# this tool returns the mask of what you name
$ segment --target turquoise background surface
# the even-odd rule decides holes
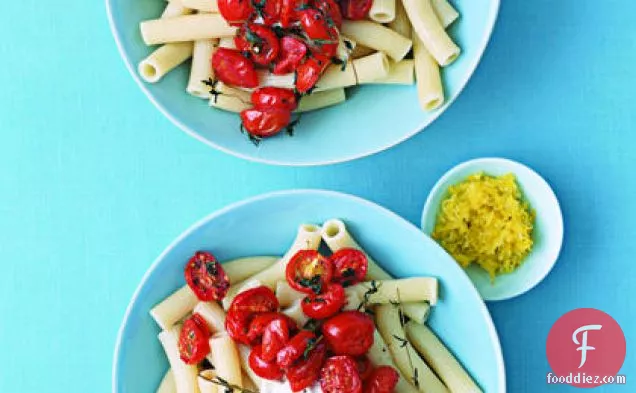
[[[552,185],[563,207],[566,234],[562,255],[553,272],[539,287],[517,299],[489,305],[502,340],[510,392],[573,391],[577,389],[546,385],[545,339],[552,324],[564,313],[578,307],[596,307],[610,314],[622,325],[627,337],[627,359],[621,372],[627,375],[628,385],[598,388],[594,391],[634,391],[636,312],[634,281],[636,274],[636,104],[636,27],[633,16],[636,6],[626,1],[504,1],[490,48],[471,82],[456,103],[425,132],[387,152],[360,161],[323,168],[277,168],[243,161],[213,150],[182,133],[157,112],[129,76],[111,38],[102,2],[47,2],[28,0],[6,3],[0,16],[0,56],[2,60],[0,125],[0,393],[110,392],[112,352],[119,324],[132,293],[150,263],[181,231],[203,216],[231,202],[268,191],[292,188],[325,188],[352,193],[379,203],[417,224],[425,198],[435,181],[449,168],[464,160],[481,156],[503,156],[523,162],[540,172]]]

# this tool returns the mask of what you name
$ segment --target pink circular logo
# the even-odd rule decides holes
[[[626,357],[626,342],[624,334],[618,323],[608,314],[599,310],[591,308],[581,308],[569,312],[558,319],[549,332],[546,348],[547,358],[555,376],[548,375],[548,383],[564,383],[577,387],[596,387],[607,383],[611,383],[620,370]]]

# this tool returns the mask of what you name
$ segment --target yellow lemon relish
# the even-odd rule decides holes
[[[533,246],[532,234],[535,216],[528,203],[522,200],[522,196],[514,175],[508,174],[497,177],[490,176],[483,173],[475,173],[462,182],[449,187],[447,195],[441,205],[432,237],[439,243],[465,268],[472,263],[476,263],[488,272],[493,281],[497,274],[513,272],[530,252]]]

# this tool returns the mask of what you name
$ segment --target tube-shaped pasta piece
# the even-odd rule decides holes
[[[353,248],[364,252],[368,260],[368,270],[366,278],[368,280],[388,280],[392,278],[389,274],[380,267],[362,248],[351,236],[347,230],[344,222],[338,219],[331,219],[323,224],[322,233],[322,238],[333,253],[344,248]]]
[[[396,14],[394,20],[389,23],[387,26],[399,34],[407,38],[412,38],[412,27],[401,0],[397,0],[396,3]]]
[[[262,385],[262,378],[256,375],[249,365],[249,356],[252,349],[246,345],[240,344],[238,346],[239,357],[241,363],[241,367],[245,375],[249,376],[249,377],[253,382],[255,384],[259,387]]]
[[[249,109],[253,106],[248,102],[246,102],[234,96],[224,95],[219,95],[217,96],[213,96],[209,101],[209,106],[231,112],[239,113],[247,109]]]
[[[221,333],[225,331],[225,311],[215,302],[200,302],[194,307],[193,313],[199,314],[207,323],[208,327],[212,334]]]
[[[200,393],[218,393],[218,385],[212,382],[211,382],[216,376],[216,372],[212,369],[200,371],[197,381]]]
[[[430,54],[418,36],[414,33],[414,62],[418,95],[421,107],[426,111],[430,111],[439,108],[444,102],[444,92],[439,67],[437,63]]]
[[[387,304],[376,307],[375,311],[377,327],[388,347],[394,361],[400,371],[420,392],[429,393],[448,393],[448,389],[444,385],[431,370],[413,348],[411,344],[406,338],[399,307],[392,304]]]
[[[314,92],[324,91],[353,86],[357,84],[356,75],[351,60],[344,65],[339,65],[333,64],[327,67],[327,68],[316,84]]]
[[[462,366],[447,348],[431,330],[427,326],[415,323],[411,321],[405,327],[407,337],[417,351],[422,355],[424,359],[446,385],[452,393],[481,393],[482,391]]]
[[[356,45],[356,46],[351,54],[351,59],[356,59],[367,56],[376,52],[378,52],[376,50],[362,45]]]
[[[214,336],[209,340],[213,362],[217,377],[222,379],[235,386],[243,387],[241,367],[237,346],[233,339],[226,334]]]
[[[353,65],[357,78],[357,83],[360,84],[371,83],[376,80],[385,78],[389,75],[390,65],[387,56],[382,52],[376,52],[376,53],[353,61]]]
[[[236,45],[234,39],[234,37],[229,36],[227,37],[223,37],[219,39],[219,47],[223,48],[232,49],[236,49]]]
[[[243,387],[248,390],[254,392],[258,391],[259,388],[253,380],[252,380],[244,371],[242,375],[243,383]]]
[[[434,306],[438,299],[438,279],[429,277],[416,277],[412,278],[389,280],[376,280],[369,282],[362,282],[346,289],[346,291],[353,291],[363,298],[367,304],[385,304],[399,302],[428,302]]]
[[[197,297],[187,285],[186,285],[181,288],[166,298],[160,303],[150,310],[150,314],[162,330],[168,330],[176,323],[185,317],[189,313],[192,311],[198,302]]]
[[[157,390],[156,389],[156,393],[176,393],[176,386],[173,373],[171,369],[169,369],[164,376]]]
[[[306,295],[294,289],[285,281],[279,281],[276,285],[275,293],[281,307],[284,308],[292,306],[295,301],[303,299]]]
[[[187,15],[193,13],[193,10],[184,6],[180,1],[172,1],[167,3],[167,5],[162,14],[160,18],[170,18],[178,16]]]
[[[456,60],[460,53],[460,49],[450,38],[438,19],[431,5],[431,0],[403,0],[404,7],[415,31],[429,52],[440,66],[447,66]]]
[[[427,303],[402,303],[402,311],[413,321],[420,324],[424,324],[428,319],[430,312],[431,306]]]
[[[255,278],[253,278],[245,281],[236,285],[231,286],[226,295],[222,301],[223,309],[228,310],[235,297],[241,293],[246,291],[252,289],[262,286],[262,282]]]
[[[259,70],[257,71],[259,79],[259,86],[262,87],[266,86],[284,88],[293,89],[295,86],[295,77],[294,73],[292,73],[281,75],[276,75],[268,71]]]
[[[459,14],[455,8],[446,0],[431,0],[432,5],[435,12],[440,22],[444,28],[446,28],[459,18]]]
[[[300,225],[295,239],[285,255],[275,264],[253,276],[251,279],[260,281],[263,285],[268,287],[273,290],[275,289],[277,282],[285,280],[285,270],[288,262],[298,251],[310,249],[317,250],[320,244],[320,227],[312,224],[303,224]],[[231,287],[229,291],[234,291]],[[219,98],[224,96],[222,94]]]
[[[273,265],[281,257],[273,256],[256,256],[254,257],[247,257],[235,259],[227,262],[224,262],[222,266],[230,281],[230,283],[237,283],[241,282]],[[222,82],[217,83],[217,90],[221,91],[220,86]],[[249,93],[248,95],[248,101],[249,99]]]
[[[178,43],[171,43],[164,45],[157,49],[150,55],[139,63],[138,68],[138,72],[144,81],[151,83],[155,83],[168,73],[191,57],[193,53],[193,46],[191,42],[182,42]]]
[[[345,292],[345,304],[343,308],[344,311],[358,310],[359,308],[362,304],[362,299],[357,292],[353,291],[348,291],[350,292]]]
[[[218,81],[214,89],[219,93],[227,97],[231,97],[236,98],[242,101],[247,105],[251,106],[251,92],[246,90],[238,89],[230,86],[220,81]],[[230,279],[230,282],[239,282],[244,280],[234,280]],[[249,274],[246,278],[254,274]],[[263,268],[258,271],[264,270]]]
[[[197,97],[206,99],[210,97],[210,87],[203,82],[215,79],[214,78],[214,71],[211,64],[211,59],[216,47],[218,44],[218,40],[199,40],[194,42],[193,47],[191,68],[189,81],[186,90],[190,94]]]
[[[358,43],[373,49],[384,52],[389,56],[396,61],[402,60],[410,50],[412,46],[411,40],[378,23],[367,21],[344,21],[342,27],[342,33],[346,36],[354,40]]]
[[[419,391],[408,381],[397,367],[392,357],[388,347],[382,336],[377,329],[374,332],[374,341],[372,346],[368,351],[367,355],[373,366],[377,367],[380,366],[389,366],[394,368],[400,374],[400,378],[394,390],[395,393],[415,393]]]
[[[369,18],[374,21],[380,23],[388,23],[394,20],[396,16],[396,0],[373,0],[371,8],[369,11]]]
[[[192,15],[184,15],[171,18],[150,20],[142,22],[140,26],[142,37],[144,41],[147,45],[151,45],[172,42],[181,42],[224,37],[234,36],[236,32],[236,28],[229,25],[220,14],[196,14]]]
[[[183,362],[180,357],[178,346],[179,337],[181,326],[177,325],[168,330],[162,332],[157,336],[163,347],[173,373],[177,393],[199,393],[197,382],[197,367],[194,365],[189,365]]]
[[[369,83],[380,84],[392,84],[411,85],[415,83],[414,64],[414,60],[406,59],[399,62],[390,62],[390,66],[388,75],[386,77],[375,80]]]
[[[291,306],[283,310],[282,313],[286,315],[296,322],[298,326],[303,326],[307,323],[309,319],[304,313],[301,306],[302,300],[296,300]]]
[[[200,11],[210,13],[218,13],[219,11],[217,0],[180,0],[181,3],[186,7]]]
[[[335,252],[343,248],[353,248],[364,252],[367,257],[368,263],[368,270],[366,280],[389,280],[393,278],[377,264],[360,246],[352,237],[347,230],[344,222],[338,219],[331,219],[323,224],[322,237],[325,242],[330,249]],[[420,314],[428,314],[429,306],[421,303],[405,309],[410,318],[412,314],[416,319]]]
[[[314,92],[311,95],[303,96],[300,101],[296,112],[307,112],[339,104],[346,100],[346,96],[344,88],[337,88],[329,90]]]

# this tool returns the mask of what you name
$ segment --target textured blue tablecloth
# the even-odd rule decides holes
[[[545,340],[550,327],[560,315],[576,307],[596,307],[609,313],[622,325],[627,337],[628,357],[622,369],[629,385],[599,388],[595,391],[636,391],[636,359],[633,345],[636,335],[636,135],[636,4],[625,1],[504,1],[493,40],[475,76],[457,102],[425,132],[387,152],[357,162],[321,168],[281,168],[249,163],[215,151],[180,132],[149,103],[129,76],[111,38],[102,1],[49,2],[28,0],[3,3],[0,26],[0,393],[63,392],[110,392],[111,360],[117,331],[129,299],[146,269],[167,244],[195,220],[231,202],[268,191],[292,188],[326,188],[352,193],[380,203],[417,224],[428,191],[445,170],[466,159],[483,156],[503,156],[518,160],[536,169],[551,183],[561,202],[566,226],[564,250],[552,274],[536,289],[517,299],[489,305],[502,340],[510,392],[574,391],[563,386],[546,386]]]

